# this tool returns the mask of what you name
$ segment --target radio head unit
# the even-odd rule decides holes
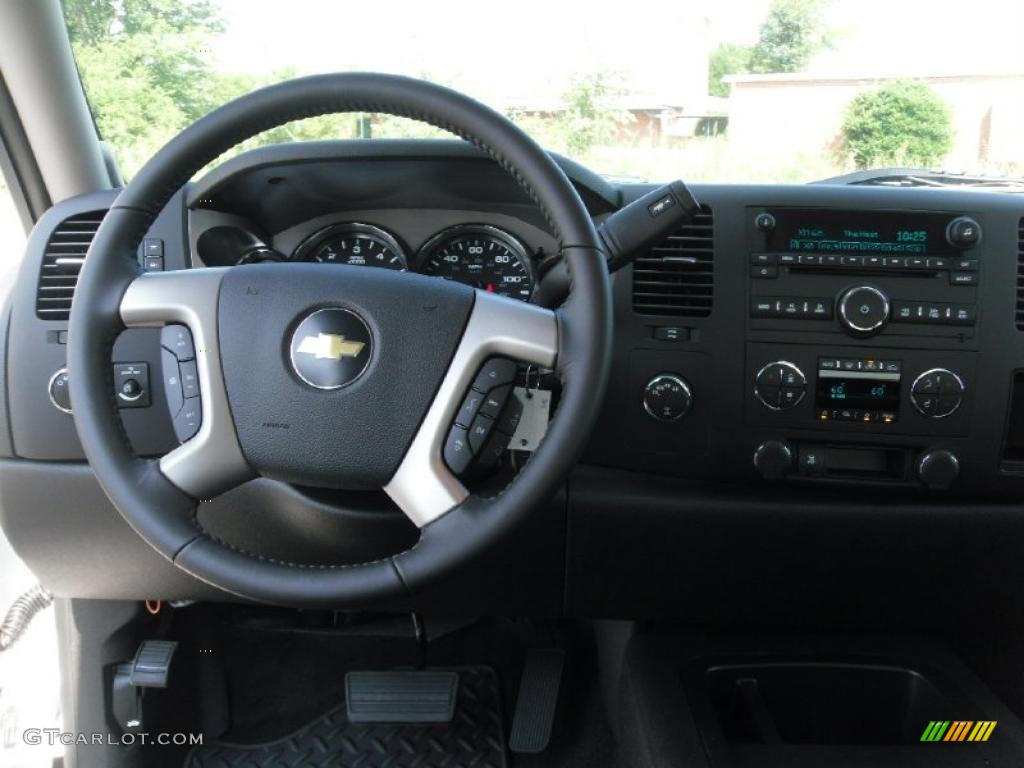
[[[954,214],[926,212],[851,211],[804,209],[780,209],[769,212],[775,226],[767,233],[765,248],[768,252],[873,254],[884,255],[955,256],[965,247],[951,237],[950,225],[960,217]]]

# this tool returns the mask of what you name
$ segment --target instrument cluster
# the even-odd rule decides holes
[[[488,224],[461,224],[438,231],[414,251],[407,247],[399,236],[377,225],[364,222],[350,221],[328,225],[308,236],[289,254],[282,254],[268,247],[257,238],[241,236],[234,226],[218,226],[204,232],[196,244],[200,256],[206,264],[240,264],[264,261],[301,261],[411,271],[456,281],[478,289],[526,301],[532,297],[535,283],[534,263],[527,246],[510,231]]]

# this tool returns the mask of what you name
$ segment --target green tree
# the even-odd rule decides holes
[[[111,143],[123,172],[129,175],[177,131],[224,101],[225,83],[215,76],[211,64],[211,43],[225,29],[215,5],[209,0],[63,0],[68,29],[85,88],[102,137]]]
[[[918,81],[899,80],[890,82],[877,90],[863,93],[854,98],[847,108],[842,130],[845,148],[858,168],[885,166],[917,166],[930,167],[939,163],[951,149],[954,135],[949,107],[926,84]]]
[[[599,72],[594,74],[578,75],[571,79],[569,86],[561,96],[559,107],[552,112],[543,114],[512,111],[508,116],[543,146],[550,149],[568,154],[576,160],[585,160],[594,148],[611,142],[619,130],[634,118],[628,111],[615,108],[610,102],[620,91],[613,76],[606,73]]]
[[[723,78],[730,75],[749,71],[752,53],[752,49],[748,46],[732,43],[721,43],[711,54],[709,58],[708,93],[713,96],[722,97],[729,97],[730,88]]]
[[[767,16],[760,26],[759,37],[750,56],[750,71],[757,73],[796,72],[803,71],[813,55],[830,44],[830,34],[823,21],[822,16],[829,0],[773,0]]]

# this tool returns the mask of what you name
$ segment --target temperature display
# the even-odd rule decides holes
[[[899,402],[899,380],[894,380],[849,376],[835,377],[819,375],[816,394],[816,406],[821,409],[846,408],[850,409],[894,412],[898,410]]]

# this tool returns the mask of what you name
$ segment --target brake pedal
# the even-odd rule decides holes
[[[459,678],[456,671],[420,670],[394,670],[390,671],[351,671],[346,674],[345,683],[347,716],[350,722],[364,724],[370,723],[411,724],[436,723],[450,723],[454,717]]]
[[[514,753],[535,754],[545,751],[550,741],[554,723],[557,702],[565,656],[564,651],[555,648],[529,649],[524,664],[509,741],[509,749]]]

